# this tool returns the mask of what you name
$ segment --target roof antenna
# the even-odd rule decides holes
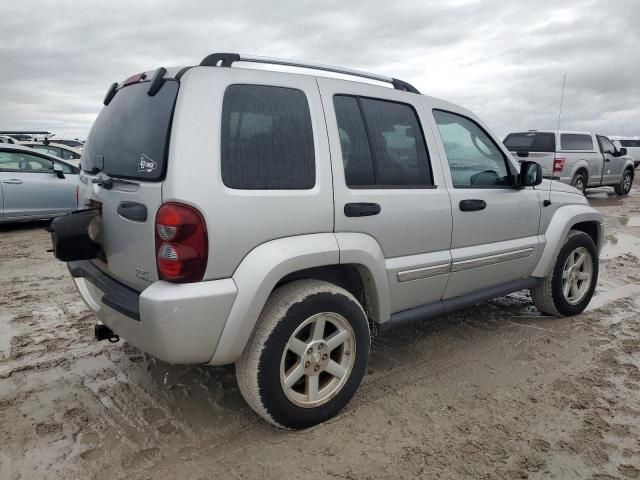
[[[559,110],[557,125],[556,134],[556,146],[559,138],[559,133],[563,103],[565,89],[566,77],[564,73],[563,78],[561,96]],[[554,161],[552,164],[552,171],[550,180],[549,185],[549,191],[548,198],[542,203],[546,207],[551,205],[551,199],[552,185],[554,173],[555,157],[555,148],[554,150]]]

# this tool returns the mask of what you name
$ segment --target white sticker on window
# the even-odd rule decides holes
[[[143,172],[146,173],[150,173],[154,171],[157,167],[157,163],[148,157],[144,154],[141,154],[139,158],[138,169],[139,174]]]

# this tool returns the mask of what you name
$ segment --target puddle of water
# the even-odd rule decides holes
[[[640,226],[640,216],[636,216],[632,217],[629,217],[627,224],[627,226],[633,227],[637,227]]]
[[[631,254],[640,257],[640,238],[632,235],[624,234],[616,234],[606,238],[600,257],[603,259],[609,259],[626,254]]]

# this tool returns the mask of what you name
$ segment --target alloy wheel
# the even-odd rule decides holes
[[[324,312],[309,317],[294,331],[286,345],[282,355],[280,367],[280,382],[286,397],[295,405],[306,408],[314,408],[327,402],[337,395],[348,379],[354,366],[356,352],[355,334],[349,322],[341,315],[331,312]]]

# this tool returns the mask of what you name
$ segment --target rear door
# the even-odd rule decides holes
[[[178,92],[178,82],[168,79],[154,96],[147,95],[149,81],[134,82],[119,89],[108,105],[103,107],[89,134],[82,158],[81,190],[80,207],[91,203],[100,210],[101,228],[97,238],[105,254],[94,262],[99,268],[124,284],[141,291],[152,282],[158,280],[155,255],[155,215],[162,202],[162,186],[165,172],[172,116]],[[106,179],[105,175],[112,179],[113,183],[94,183]]]
[[[336,232],[357,232],[369,235],[377,241],[384,254],[391,292],[391,311],[395,312],[440,300],[446,285],[450,264],[451,208],[435,146],[435,140],[428,123],[423,120],[426,111],[420,95],[402,93],[392,89],[359,83],[318,78],[328,129],[333,170]]]
[[[59,178],[53,171],[54,160],[33,153],[16,150],[17,151],[0,151],[0,177],[3,185],[4,211],[4,219],[34,216],[50,216],[70,211],[76,207],[76,197],[77,175],[73,175],[72,167],[67,166],[67,173],[63,178]]]
[[[471,114],[453,105],[438,101],[433,113],[435,125],[439,132],[439,149],[449,168],[444,170],[451,199],[453,218],[453,227],[451,245],[452,271],[443,297],[451,298],[493,286],[510,282],[528,276],[533,269],[541,244],[538,234],[541,204],[538,195],[533,187],[513,188],[513,176],[518,172],[509,159],[508,155]]]

